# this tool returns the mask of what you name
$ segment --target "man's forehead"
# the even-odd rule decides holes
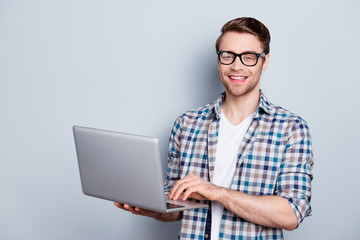
[[[224,51],[231,51],[239,53],[242,52],[258,52],[263,50],[262,44],[261,43],[258,39],[257,37],[252,34],[247,33],[231,32],[226,32],[223,36],[221,41],[219,50]]]

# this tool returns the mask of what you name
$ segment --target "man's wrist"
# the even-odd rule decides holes
[[[219,187],[218,191],[218,195],[217,193],[215,201],[222,203],[224,200],[229,198],[229,192],[230,190],[226,188],[222,187]]]

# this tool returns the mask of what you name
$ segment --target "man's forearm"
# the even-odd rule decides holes
[[[188,198],[193,198],[198,200],[202,200],[206,199],[212,201],[216,201],[222,204],[228,210],[240,217],[250,222],[260,225],[275,228],[280,228],[288,230],[292,230],[296,228],[298,224],[296,215],[289,203],[283,198],[279,196],[255,196],[221,187],[198,177],[190,173],[189,175],[177,181],[170,193],[169,198],[173,200],[180,198],[185,201]]]
[[[298,226],[297,218],[293,210],[288,202],[283,198],[279,196],[254,196],[224,188],[220,188],[217,201],[221,203],[228,210],[246,220],[263,226],[286,229],[287,230],[293,230]]]

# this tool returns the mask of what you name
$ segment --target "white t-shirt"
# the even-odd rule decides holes
[[[212,182],[216,185],[221,186],[226,188],[230,188],[236,167],[239,152],[239,148],[254,115],[252,114],[236,126],[232,125],[226,118],[222,111],[221,113],[220,121],[218,141],[216,151],[216,158],[213,178]],[[212,207],[211,211],[212,215],[211,228],[211,240],[218,240],[220,224],[224,207],[223,205],[217,202],[212,202]]]

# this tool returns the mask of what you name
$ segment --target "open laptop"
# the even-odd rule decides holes
[[[168,199],[164,194],[163,177],[159,146],[159,141],[155,138],[110,131],[78,126],[74,126],[73,130],[78,161],[81,181],[83,193],[86,195],[108,200],[159,212],[171,212],[182,211],[187,209],[202,208],[207,207],[207,205],[189,201],[173,201]]]

